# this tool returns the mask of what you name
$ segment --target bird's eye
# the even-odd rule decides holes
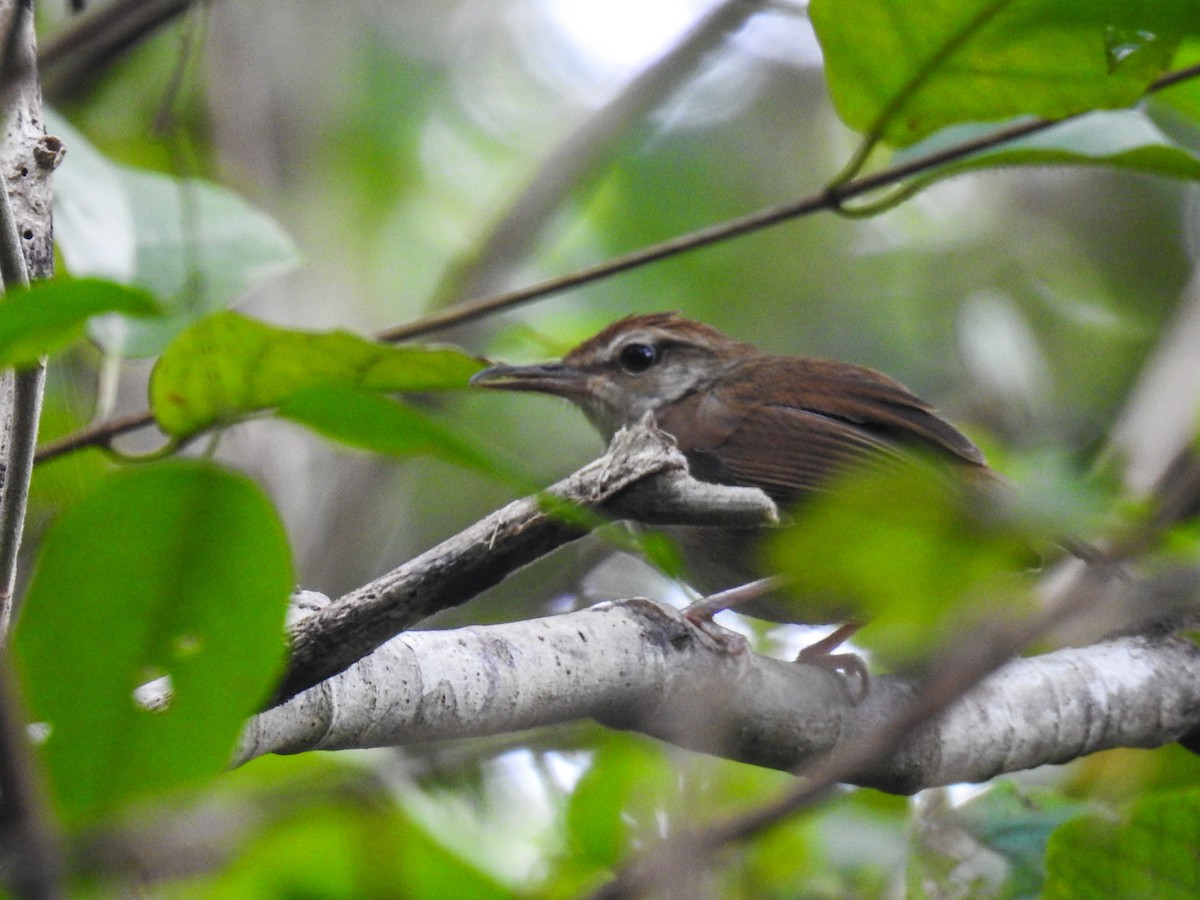
[[[659,357],[658,351],[654,346],[642,343],[632,343],[621,349],[619,356],[619,362],[626,371],[633,374],[644,372],[656,363]]]

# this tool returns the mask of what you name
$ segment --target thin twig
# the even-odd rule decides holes
[[[151,426],[155,423],[154,415],[147,409],[106,421],[45,444],[38,451],[35,458],[35,464],[46,463],[58,457],[92,446],[108,447],[115,438],[127,433]]]

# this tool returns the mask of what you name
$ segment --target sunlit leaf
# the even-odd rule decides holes
[[[169,345],[154,369],[150,385],[151,406],[162,429],[175,436],[187,436],[215,424],[233,421],[251,412],[273,407],[300,391],[320,385],[347,385],[371,391],[401,392],[465,386],[470,376],[484,366],[480,361],[453,349],[397,347],[376,343],[343,331],[316,333],[279,328],[232,312],[219,312],[193,325]]]
[[[30,365],[40,357],[61,349],[82,336],[85,323],[93,316],[113,312],[135,317],[155,316],[161,312],[161,305],[147,292],[99,279],[64,279],[34,282],[29,288],[5,295],[0,303],[0,366],[19,366]]]
[[[951,124],[1033,115],[1056,118],[1095,108],[1117,108],[1131,105],[1170,62],[1181,35],[1197,31],[1194,6],[1183,0],[1146,5],[1065,0],[812,0],[810,14],[823,50],[831,95],[843,120],[860,132],[876,134],[895,146],[905,146]]]
[[[1052,834],[1048,844],[1046,862],[1047,874],[1043,896],[1051,900],[1084,897],[1118,897],[1191,898],[1200,894],[1200,867],[1197,863],[1197,849],[1200,845],[1200,791],[1195,790],[1144,796],[1134,802],[1128,814],[1117,821],[1094,814],[1065,823]]]
[[[75,276],[93,275],[148,289],[167,304],[166,316],[152,321],[114,317],[92,325],[92,335],[107,351],[132,356],[148,356],[160,352],[172,338],[193,321],[228,304],[259,283],[294,268],[301,260],[291,239],[269,216],[226,188],[193,178],[179,179],[110,162],[61,117],[48,114],[48,129],[64,140],[69,152],[55,175],[55,239],[68,269]]]
[[[292,581],[286,535],[268,499],[253,482],[209,463],[176,462],[114,474],[61,517],[45,538],[15,635],[15,657],[31,716],[49,727],[43,752],[57,804],[70,822],[94,816],[130,798],[221,772],[246,716],[260,705],[283,661],[283,616]],[[170,679],[171,699],[167,710],[151,712],[135,701],[134,690],[149,680],[164,676]]]

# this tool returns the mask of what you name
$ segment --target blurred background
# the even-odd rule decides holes
[[[568,0],[486,0],[440,4],[342,3],[334,14],[322,3],[236,1],[200,5],[93,78],[65,84],[48,73],[48,100],[102,152],[120,163],[218,180],[269,213],[297,243],[303,262],[288,275],[262,283],[235,305],[244,311],[286,325],[373,333],[454,301],[558,275],[632,249],[819,190],[846,162],[857,138],[838,122],[824,88],[820,52],[802,4],[739,5],[697,42],[687,35],[713,2],[579,4]],[[566,292],[435,338],[507,362],[547,359],[625,313],[675,309],[772,351],[835,357],[880,368],[932,400],[988,449],[1002,468],[1007,452],[1055,451],[1086,467],[1190,277],[1194,252],[1194,192],[1178,183],[1096,170],[1014,170],[957,177],[874,219],[852,220],[823,213]],[[337,594],[389,569],[508,499],[506,489],[438,462],[396,463],[344,452],[285,424],[254,423],[223,434],[218,452],[262,476],[285,514],[305,587]],[[444,414],[548,483],[598,454],[602,444],[577,413],[553,399],[490,395],[438,398]],[[144,407],[144,367],[127,365],[117,410]],[[52,398],[86,417],[92,403],[86,380]],[[491,618],[500,605],[475,603],[469,619]],[[74,464],[67,460],[52,469],[68,490]]]
[[[295,242],[302,262],[286,274],[261,282],[234,305],[268,321],[311,329],[347,328],[366,335],[460,300],[560,275],[634,248],[818,191],[846,164],[858,140],[833,112],[805,4],[543,0],[462,0],[434,3],[227,0],[198,5],[95,73],[47,70],[46,100],[101,153],[123,165],[217,181],[268,213]],[[823,213],[628,272],[434,337],[511,363],[551,358],[625,313],[673,309],[775,352],[829,356],[880,368],[931,400],[981,444],[998,467],[1020,480],[1046,462],[1084,472],[1091,466],[1147,357],[1186,298],[1198,247],[1196,189],[1164,179],[1065,168],[993,172],[952,178],[879,216],[857,220]],[[303,587],[336,595],[376,577],[513,498],[511,489],[437,461],[394,462],[340,449],[284,422],[257,421],[227,430],[215,453],[263,481],[285,517]],[[601,453],[602,443],[578,413],[551,398],[466,393],[427,399],[430,408],[548,484]],[[581,574],[603,555],[592,542],[559,553],[437,622],[442,625],[528,617],[575,602]],[[98,351],[81,351],[52,373],[45,431],[52,438],[89,420],[100,384],[117,372],[113,413],[144,408],[148,361],[105,363]],[[493,814],[511,791],[544,810],[560,785],[578,778],[578,760],[523,751],[515,783],[511,753],[491,761]],[[82,491],[105,460],[90,451],[39,470],[31,532]],[[589,581],[588,601],[661,589],[628,582]],[[436,772],[494,756],[457,749],[421,757]],[[62,9],[39,4],[45,36],[67,26]],[[843,806],[830,827],[845,838],[854,809]],[[904,801],[858,800],[896,815]],[[154,446],[143,437],[121,442],[132,451]]]

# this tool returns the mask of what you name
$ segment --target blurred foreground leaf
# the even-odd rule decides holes
[[[1200,844],[1200,789],[1174,793],[1142,796],[1119,822],[1093,814],[1065,823],[1050,836],[1046,857],[1047,877],[1043,897],[1052,900],[1083,897],[1151,897],[1165,900],[1200,896],[1200,863],[1197,855]]]
[[[1069,771],[1070,781],[1063,787],[1076,795],[1102,798],[1112,802],[1125,802],[1138,795],[1188,789],[1200,784],[1200,757],[1176,743],[1147,752],[1143,749],[1118,748],[1090,755],[1076,762]]]
[[[35,363],[40,357],[62,349],[83,335],[85,321],[96,315],[115,312],[134,317],[148,317],[161,314],[160,304],[147,292],[99,279],[60,279],[34,282],[29,288],[9,293],[0,302],[0,365],[20,367]]]
[[[322,385],[341,385],[382,392],[418,391],[466,386],[469,377],[483,367],[483,363],[457,350],[398,347],[377,343],[344,331],[317,333],[280,328],[232,312],[219,312],[195,324],[173,341],[156,364],[150,384],[151,407],[160,426],[171,435],[184,438],[215,424],[233,422],[247,414],[276,406],[302,390]]]
[[[66,513],[46,535],[15,635],[15,657],[31,716],[49,727],[42,750],[58,807],[70,823],[96,816],[125,800],[223,771],[241,725],[266,696],[283,660],[283,618],[292,578],[286,535],[268,499],[252,481],[215,466],[196,462],[175,462],[115,474]],[[163,675],[170,678],[171,699],[167,710],[150,712],[134,700],[135,688]]]
[[[796,513],[795,521],[770,543],[768,569],[783,574],[794,597],[795,621],[805,623],[866,620],[861,642],[893,663],[908,664],[925,657],[951,625],[977,613],[974,602],[985,599],[994,610],[997,599],[1013,603],[1014,612],[1020,608],[1021,573],[1034,558],[1027,537],[1004,521],[988,519],[986,495],[974,498],[949,475],[913,461],[897,460],[852,470],[825,491],[807,500]]]
[[[409,900],[440,900],[451,897],[503,900],[518,895],[431,835],[397,809],[347,801],[340,803],[329,802],[299,808],[293,817],[277,822],[249,843],[227,871],[215,877],[193,880],[173,887],[172,897],[323,898],[393,897]]]
[[[567,809],[567,824],[570,846],[577,860],[602,870],[615,867],[637,841],[655,834],[657,819],[671,809],[677,799],[677,773],[660,748],[645,740],[610,740],[595,752],[591,765],[576,786]]]

